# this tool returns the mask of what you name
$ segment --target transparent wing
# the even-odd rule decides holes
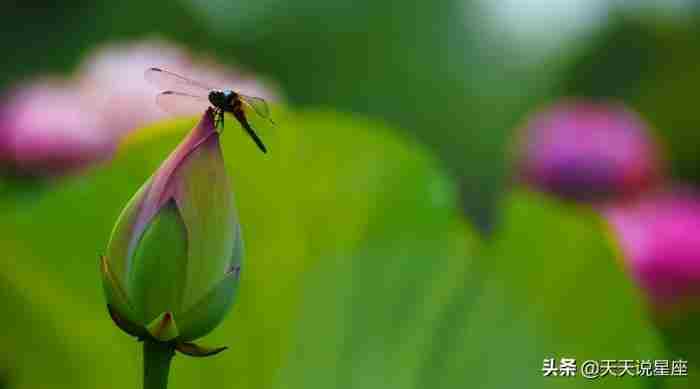
[[[147,81],[164,90],[176,90],[195,96],[207,96],[212,87],[197,81],[192,80],[177,74],[163,69],[152,67],[145,71],[144,76]]]
[[[187,116],[200,114],[208,108],[210,104],[206,97],[187,94],[187,93],[171,91],[166,91],[156,95],[156,102],[163,110],[173,114]]]
[[[270,118],[270,111],[268,105],[265,100],[261,98],[243,95],[239,94],[240,98],[245,104],[251,108],[261,117],[267,120],[274,125],[274,121]]]

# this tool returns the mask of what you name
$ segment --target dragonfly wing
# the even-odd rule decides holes
[[[147,81],[164,90],[174,90],[179,91],[196,96],[208,96],[209,93],[213,88],[203,83],[189,79],[185,77],[175,73],[159,68],[152,67],[145,71],[144,76]]]
[[[166,91],[156,95],[156,103],[164,110],[170,113],[178,115],[186,115],[188,116],[200,114],[210,105],[208,99],[205,97],[187,94],[187,93],[171,91]]]
[[[268,120],[273,124],[275,124],[273,120],[271,119],[270,114],[270,110],[268,105],[265,100],[261,98],[243,95],[239,94],[241,99],[247,106],[251,108],[261,117]]]

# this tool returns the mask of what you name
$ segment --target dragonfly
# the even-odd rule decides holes
[[[252,109],[257,115],[275,125],[270,116],[270,110],[265,100],[258,97],[248,96],[229,89],[214,88],[205,84],[164,69],[153,67],[145,70],[145,77],[147,81],[164,90],[156,96],[156,102],[163,110],[175,113],[184,109],[191,111],[195,108],[201,109],[205,106],[210,105],[214,107],[215,117],[215,125],[223,128],[225,112],[231,113],[262,152],[266,153],[267,149],[247,119],[244,107]]]

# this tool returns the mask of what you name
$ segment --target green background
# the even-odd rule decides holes
[[[647,118],[666,153],[672,177],[693,184],[700,180],[696,104],[699,19],[690,11],[680,17],[651,12],[614,11],[600,27],[545,55],[532,46],[513,44],[498,25],[490,25],[479,2],[452,2],[278,0],[151,3],[129,0],[121,2],[64,2],[58,7],[40,2],[31,7],[10,5],[4,11],[0,86],[7,87],[40,74],[68,74],[98,43],[161,36],[181,42],[197,54],[215,54],[223,64],[241,64],[279,83],[290,103],[272,109],[277,125],[268,156],[261,155],[230,122],[222,138],[224,157],[233,180],[247,252],[239,301],[222,326],[201,342],[231,349],[208,360],[176,357],[171,376],[172,388],[227,386],[239,388],[459,388],[692,387],[687,380],[542,378],[543,358],[612,359],[673,359],[649,321],[643,300],[625,273],[609,230],[591,209],[509,185],[511,132],[525,122],[527,113],[564,96],[610,97],[625,101]],[[111,323],[103,303],[97,257],[104,250],[112,225],[124,204],[195,122],[175,120],[139,130],[123,143],[115,159],[79,175],[43,182],[0,181],[0,316],[1,322],[0,384],[12,388],[123,388],[139,385],[140,346]]]

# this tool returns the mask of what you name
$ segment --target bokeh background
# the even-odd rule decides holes
[[[94,2],[70,1],[3,5],[0,72],[0,320],[0,388],[122,388],[140,385],[140,345],[113,326],[104,306],[97,261],[122,206],[194,124],[196,117],[172,118],[155,106],[156,90],[142,80],[145,67],[162,66],[271,99],[276,127],[262,130],[272,152],[263,156],[229,119],[223,138],[224,156],[234,183],[247,254],[240,298],[222,326],[202,341],[231,348],[211,359],[175,358],[170,387],[301,388],[576,388],[586,386],[634,388],[694,387],[700,343],[695,335],[700,295],[700,159],[700,114],[696,98],[700,83],[700,9],[694,1],[515,0],[451,1],[202,0]],[[687,360],[689,377],[605,377],[598,379],[543,377],[544,358],[660,360]]]

